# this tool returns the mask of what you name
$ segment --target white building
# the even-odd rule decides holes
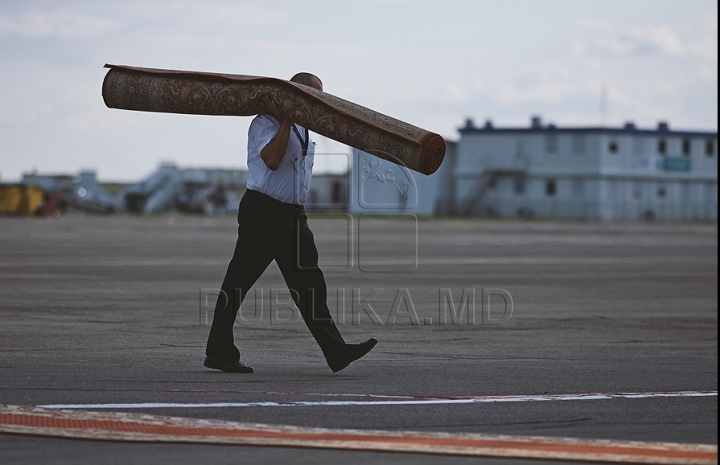
[[[329,211],[334,212],[346,210],[348,201],[348,183],[349,173],[338,174],[328,173],[313,174],[311,185],[305,205],[309,211]]]
[[[352,214],[390,214],[411,213],[416,215],[429,216],[448,210],[449,206],[443,210],[443,205],[451,203],[452,192],[449,188],[453,181],[453,162],[456,143],[448,142],[445,160],[437,172],[429,176],[413,171],[405,167],[376,157],[356,149],[352,149],[349,189],[350,193],[347,205],[348,212]]]
[[[120,203],[127,212],[147,214],[176,211],[188,213],[202,213],[209,214],[237,212],[239,203],[246,190],[246,184],[250,173],[245,169],[181,168],[172,163],[162,163],[156,171],[141,181],[123,190],[120,194]],[[306,205],[310,211],[345,211],[348,199],[348,174],[322,174],[314,174]]]
[[[557,127],[543,124],[539,117],[533,117],[531,126],[523,128],[495,128],[489,120],[483,127],[476,127],[470,119],[459,131],[461,135],[454,159],[448,160],[452,166],[451,187],[446,180],[442,184],[454,192],[453,201],[444,203],[445,209],[460,214],[511,217],[546,217],[633,221],[649,220],[670,221],[717,221],[718,205],[717,182],[717,132],[671,130],[666,123],[660,123],[656,129],[640,129],[630,122],[622,128],[592,127]]]

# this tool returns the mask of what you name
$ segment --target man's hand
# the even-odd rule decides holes
[[[285,118],[281,116],[281,113],[277,106],[276,102],[268,95],[263,96],[263,104],[266,110],[266,113],[273,115],[278,121],[282,122]]]

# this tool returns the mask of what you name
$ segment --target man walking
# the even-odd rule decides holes
[[[238,216],[238,239],[221,288],[223,292],[217,302],[206,350],[204,366],[226,372],[253,373],[253,368],[241,362],[238,348],[234,345],[233,327],[238,310],[248,291],[274,259],[277,263],[294,301],[310,331],[319,345],[331,370],[337,372],[368,353],[378,341],[374,338],[358,344],[346,344],[334,323],[327,305],[327,290],[323,274],[318,265],[318,254],[303,205],[309,191],[314,157],[314,142],[310,139],[308,130],[280,116],[277,105],[267,96],[264,102],[269,114],[258,115],[251,124],[248,136],[248,161],[249,175],[246,192],[241,201]],[[298,73],[290,81],[323,91],[323,85],[319,78],[309,73]]]

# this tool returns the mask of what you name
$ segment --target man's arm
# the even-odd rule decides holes
[[[260,154],[261,158],[267,167],[273,171],[277,170],[287,151],[289,141],[291,125],[290,120],[278,117],[279,112],[275,103],[269,96],[265,96],[264,101],[265,105],[270,113],[280,121],[280,127],[275,137],[261,150]]]

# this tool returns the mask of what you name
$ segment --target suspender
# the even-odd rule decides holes
[[[309,132],[307,128],[303,128],[305,129],[305,138],[302,137],[295,123],[292,123],[292,128],[299,140],[301,144],[303,152],[303,156],[304,158],[307,154],[309,146]]]
[[[302,137],[294,122],[291,126],[296,135],[300,141],[303,152],[303,156],[304,158],[307,154],[309,146],[309,132],[307,128],[305,128],[305,138]],[[278,120],[273,115],[267,114],[271,117],[280,124]]]

